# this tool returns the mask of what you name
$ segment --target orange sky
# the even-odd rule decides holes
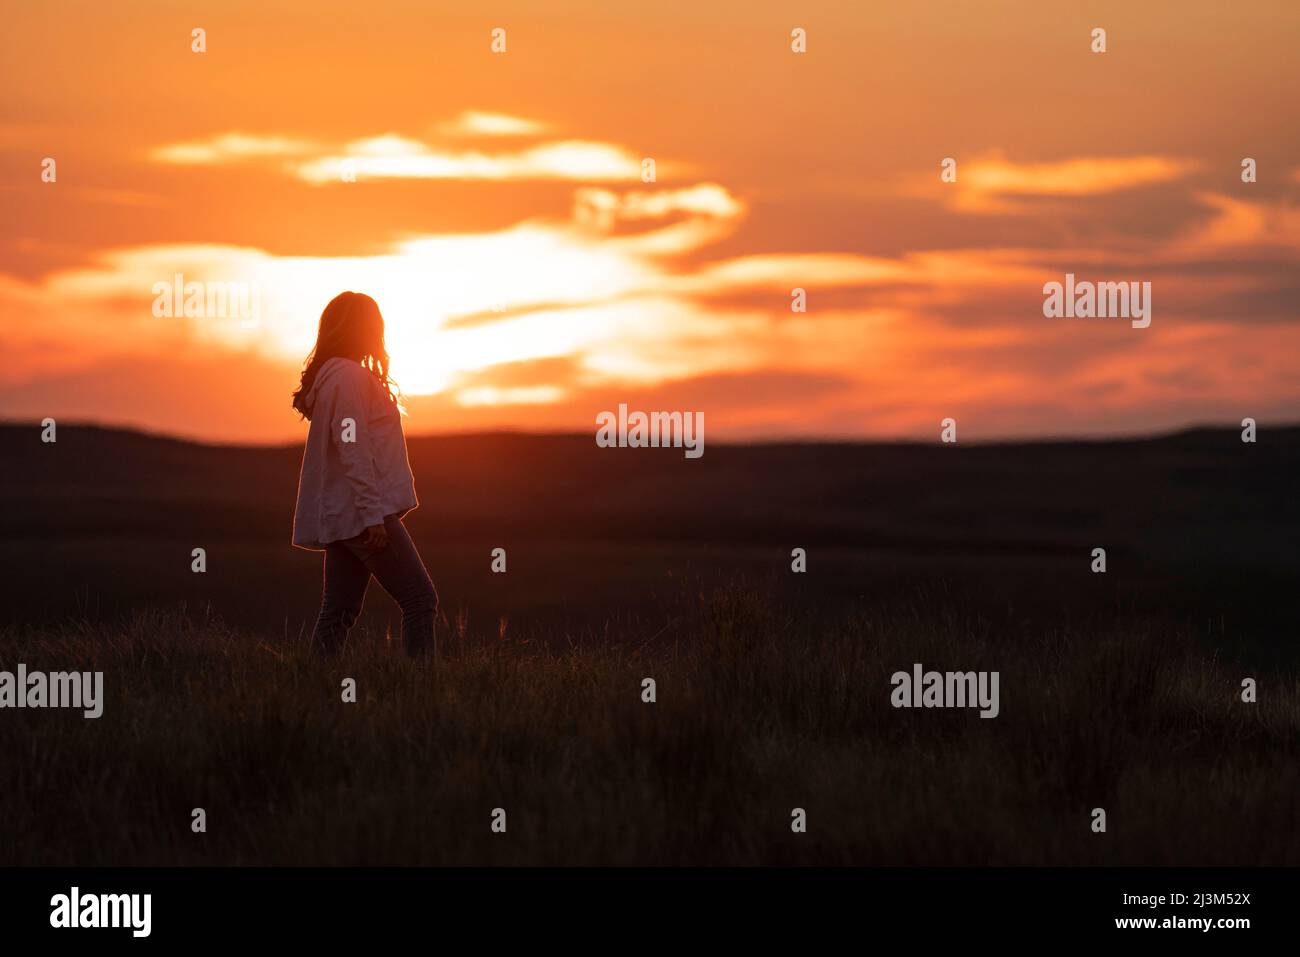
[[[1300,7],[1294,0],[944,3],[584,2],[445,4],[426,1],[4,2],[0,99],[0,348],[0,419],[93,420],[228,442],[288,441],[305,431],[287,404],[323,304],[346,287],[374,294],[387,318],[394,374],[407,395],[410,433],[507,427],[594,431],[596,413],[618,407],[704,411],[710,438],[848,436],[935,439],[940,418],[956,417],[962,438],[1139,433],[1191,424],[1295,421],[1299,388],[1300,138],[1296,104]],[[1043,318],[1043,284],[1070,272],[1082,280],[1151,282],[1152,324]],[[188,281],[243,284],[259,303],[256,323],[222,315],[154,316],[155,284]],[[1258,183],[1241,182],[1242,157],[1258,161]],[[1107,29],[1107,53],[1090,52],[1092,28]],[[940,182],[942,158],[957,159],[957,182]],[[790,51],[793,28],[807,30],[807,54]],[[793,288],[807,290],[807,312],[790,311]],[[191,52],[193,28],[206,30],[207,52]],[[506,53],[491,52],[494,27],[506,30]],[[56,160],[57,181],[41,182],[44,158]],[[642,182],[643,159],[655,159],[656,181]]]

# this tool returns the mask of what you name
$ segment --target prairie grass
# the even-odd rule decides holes
[[[0,632],[0,669],[103,670],[106,710],[98,721],[69,710],[0,711],[0,865],[757,865],[1204,865],[1300,863],[1300,691],[1294,671],[1260,674],[1258,703],[1240,701],[1241,670],[1177,627],[1140,619],[1011,635],[925,595],[887,608],[857,608],[824,622],[780,606],[762,590],[741,583],[687,598],[673,627],[651,634],[637,622],[610,621],[599,632],[538,637],[515,634],[507,621],[478,630],[463,621],[442,621],[436,662],[412,664],[388,635],[355,631],[342,660],[315,661],[299,637],[247,634],[202,611],[159,608],[114,624],[81,622]],[[932,670],[999,670],[1002,714],[987,720],[971,710],[901,710],[890,706],[890,675],[917,662]],[[791,833],[791,810],[806,809],[808,833]],[[1091,832],[1092,808],[1106,808],[1108,832]],[[504,807],[509,830],[492,834],[489,815]],[[191,810],[206,809],[207,833],[191,832]],[[356,679],[357,703],[342,702],[341,682]],[[657,682],[655,704],[641,701],[646,676]]]

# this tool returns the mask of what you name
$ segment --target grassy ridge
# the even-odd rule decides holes
[[[1259,703],[1240,702],[1241,668],[1206,651],[1201,636],[1143,618],[1017,634],[964,615],[938,597],[847,611],[831,622],[813,622],[742,584],[683,601],[680,621],[655,636],[632,620],[545,642],[516,638],[506,626],[479,633],[462,623],[443,623],[437,665],[413,665],[381,634],[356,633],[342,661],[314,661],[298,639],[250,635],[203,614],[153,610],[124,623],[12,628],[0,634],[0,668],[104,670],[106,703],[102,719],[57,710],[0,712],[0,864],[1298,864],[1300,843],[1293,812],[1300,787],[1300,688],[1293,670],[1259,675]],[[890,674],[915,662],[937,670],[999,670],[1002,714],[986,721],[973,710],[895,710],[889,704]],[[807,809],[808,834],[790,833],[793,807]],[[1108,833],[1090,832],[1091,808],[1107,809]],[[506,808],[508,833],[490,833],[490,812]],[[193,807],[208,811],[208,833],[189,830]],[[342,678],[358,680],[358,703],[341,702]],[[657,680],[657,703],[641,702],[642,678]]]

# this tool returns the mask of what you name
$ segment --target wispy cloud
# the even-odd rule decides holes
[[[1275,246],[1286,247],[1294,257],[1300,250],[1300,206],[1285,202],[1248,201],[1216,193],[1203,191],[1196,194],[1196,200],[1213,211],[1213,215],[1182,240],[1180,247],[1192,249],[1246,247],[1257,249],[1262,246]]]
[[[179,165],[226,165],[256,160],[303,156],[324,149],[323,145],[314,141],[287,137],[231,132],[212,137],[206,140],[171,144],[158,147],[151,151],[150,156],[156,162]]]
[[[577,140],[543,144],[514,152],[490,153],[479,151],[456,151],[432,148],[417,141],[388,136],[354,143],[337,154],[318,157],[295,165],[294,173],[305,181],[317,184],[341,181],[346,173],[353,172],[358,179],[541,180],[600,181],[635,181],[640,176],[640,159],[622,146]]]
[[[1193,161],[1158,155],[1118,157],[1082,156],[1047,162],[1019,162],[1008,159],[998,151],[967,159],[958,159],[955,182],[941,183],[937,172],[924,180],[912,180],[913,191],[941,198],[954,210],[970,213],[1005,213],[1024,208],[1027,201],[1048,198],[1079,198],[1168,183],[1179,180],[1197,168]]]
[[[349,179],[556,180],[583,182],[631,182],[640,180],[642,158],[624,145],[581,139],[549,140],[510,150],[471,149],[411,137],[394,132],[340,143],[331,143],[291,136],[227,132],[204,140],[166,144],[149,152],[150,159],[163,164],[217,166],[258,163],[316,185]],[[549,128],[540,122],[497,114],[469,111],[436,128],[448,140],[476,136],[499,139],[542,134]],[[662,174],[678,167],[660,162],[657,169]]]
[[[452,137],[507,137],[540,136],[549,131],[549,125],[540,121],[498,113],[473,110],[466,110],[453,119],[439,123],[435,128],[440,135]]]
[[[616,221],[633,221],[664,218],[679,213],[689,214],[721,219],[731,219],[745,212],[745,205],[725,188],[713,182],[682,189],[638,190],[619,193],[606,189],[591,188],[581,189],[575,193],[574,210],[576,220],[608,229]]]

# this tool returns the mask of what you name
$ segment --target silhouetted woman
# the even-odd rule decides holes
[[[325,551],[323,597],[311,644],[314,653],[337,655],[360,612],[371,575],[402,609],[402,641],[411,656],[434,651],[434,620],[439,597],[401,518],[418,505],[407,454],[395,384],[388,378],[383,319],[375,300],[363,294],[344,291],[328,304],[321,315],[315,347],[307,359],[292,406],[311,422],[300,477],[293,531],[294,546]]]

